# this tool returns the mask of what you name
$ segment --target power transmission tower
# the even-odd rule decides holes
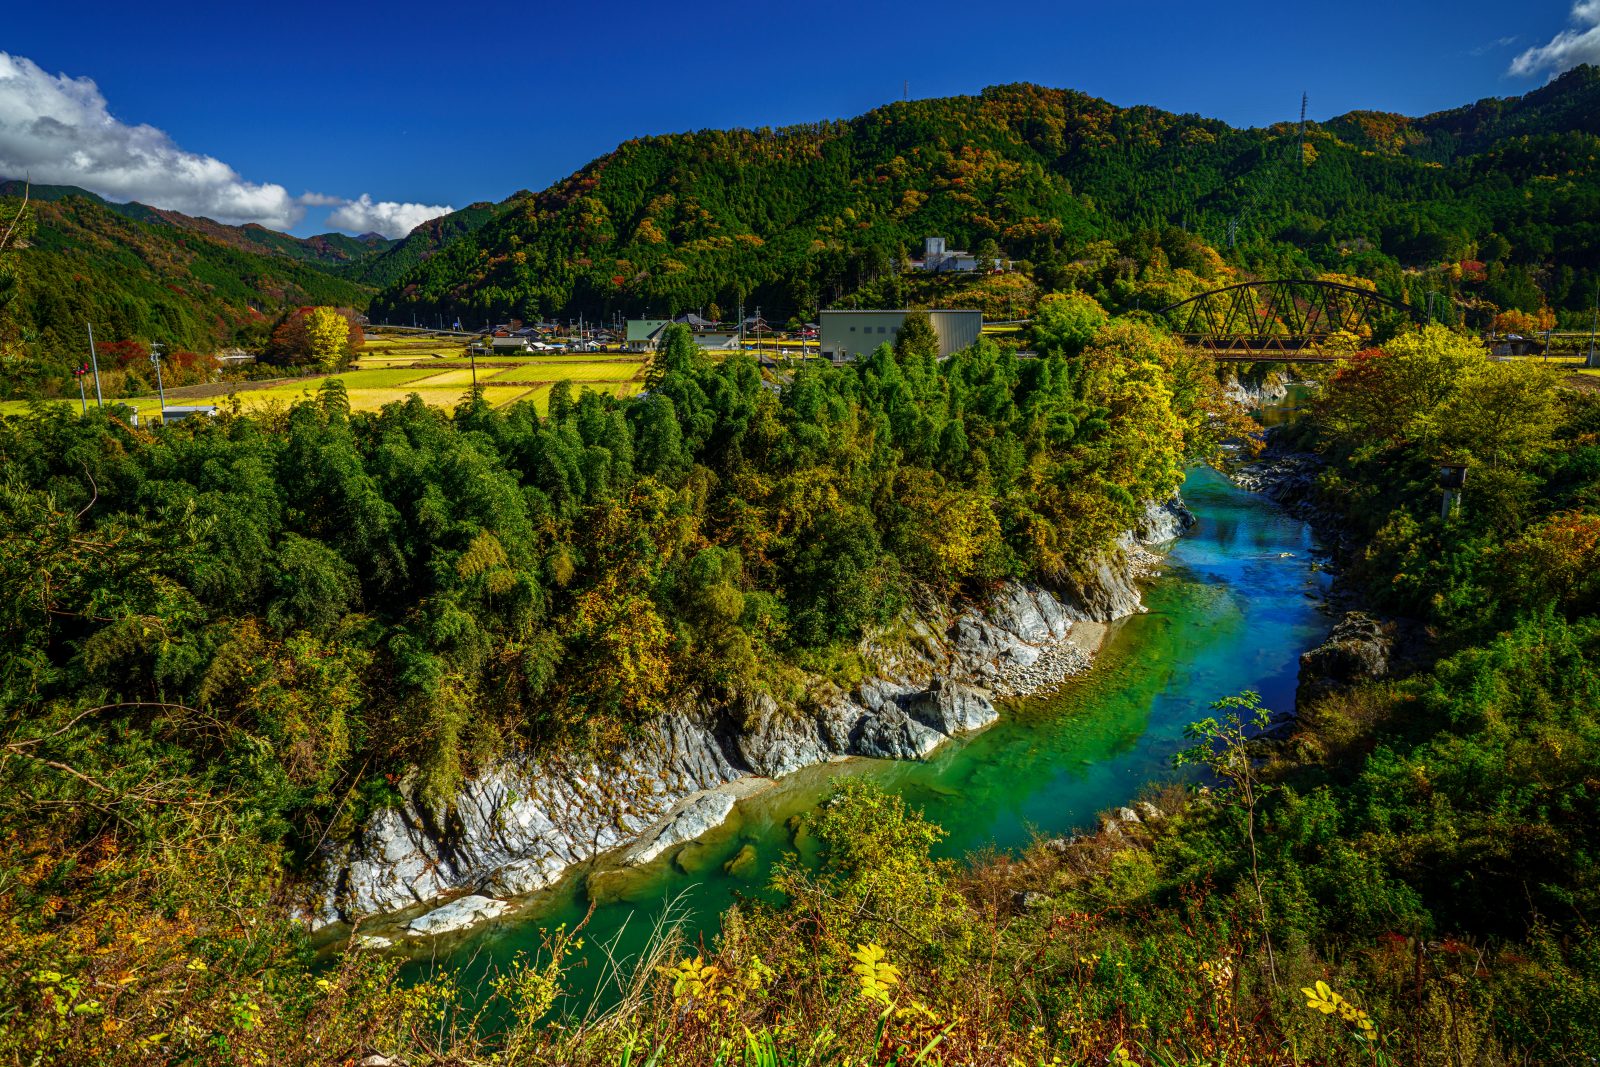
[[[1304,166],[1305,152],[1305,128],[1308,99],[1308,93],[1303,91],[1298,134],[1299,145],[1298,150],[1298,161],[1302,167]]]

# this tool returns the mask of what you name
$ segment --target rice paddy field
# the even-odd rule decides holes
[[[451,411],[463,400],[474,377],[463,346],[449,350],[435,345],[429,354],[418,356],[412,349],[414,342],[401,346],[368,341],[355,368],[332,376],[314,376],[271,383],[236,383],[205,390],[186,389],[181,397],[169,392],[168,405],[222,404],[233,394],[245,410],[289,405],[315,396],[325,378],[336,377],[344,383],[353,410],[376,410],[417,393],[425,403]],[[570,380],[576,393],[588,389],[621,397],[634,395],[642,388],[647,356],[608,358],[599,353],[573,356],[536,356],[513,358],[486,358],[477,360],[477,377],[487,402],[496,407],[531,399],[542,414],[546,410],[551,387],[557,381]],[[149,396],[114,401],[131,406],[143,416],[160,408],[158,398]],[[0,402],[0,414],[22,414],[28,410],[27,401]]]
[[[428,405],[451,411],[464,398],[474,378],[466,337],[382,334],[367,338],[351,368],[339,374],[354,410],[374,410],[416,394]],[[499,407],[519,401],[532,401],[541,414],[545,412],[553,383],[564,380],[572,381],[575,394],[587,389],[620,397],[636,395],[642,388],[649,355],[605,351],[479,357],[476,361],[477,379],[489,404]],[[313,397],[327,376],[317,375],[271,382],[244,382],[169,391],[168,405],[224,404],[234,395],[245,410],[287,406]],[[815,348],[815,342],[780,342],[764,338],[758,347],[768,354],[798,354]],[[143,416],[154,415],[161,405],[154,395],[114,401],[134,408]],[[29,409],[26,401],[0,401],[0,415],[23,414]],[[77,397],[64,397],[54,402],[78,407]],[[708,353],[714,360],[727,354],[715,351]]]

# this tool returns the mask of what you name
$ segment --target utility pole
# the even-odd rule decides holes
[[[161,370],[160,355],[161,343],[152,341],[151,346],[150,361],[154,367],[157,379],[158,391],[162,421],[165,422],[165,410],[164,385]]]
[[[99,375],[92,323],[86,323],[88,331],[92,370],[96,388],[97,408],[104,409],[103,397]]]
[[[1600,286],[1597,285],[1595,310],[1592,318],[1590,346],[1586,365],[1590,367],[1600,365],[1600,354],[1596,350],[1596,339],[1597,327],[1600,327]]]

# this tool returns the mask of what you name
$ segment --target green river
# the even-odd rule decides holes
[[[903,795],[948,832],[941,851],[956,858],[987,849],[1019,849],[1037,834],[1053,835],[1094,827],[1097,813],[1129,802],[1149,783],[1173,779],[1170,758],[1181,745],[1184,725],[1206,713],[1209,701],[1250,687],[1274,710],[1292,709],[1299,653],[1321,641],[1330,623],[1319,609],[1327,577],[1316,565],[1320,552],[1309,528],[1260,496],[1241,491],[1208,466],[1192,469],[1181,492],[1200,522],[1172,546],[1162,573],[1145,587],[1146,613],[1113,624],[1094,668],[1051,697],[1006,704],[1000,722],[977,734],[950,742],[922,763],[860,760],[812,768],[742,801],[725,826],[644,868],[612,877],[585,933],[587,947],[569,979],[579,1001],[592,997],[602,967],[596,946],[610,942],[614,954],[635,956],[665,912],[691,941],[715,936],[719,914],[741,895],[760,894],[774,860],[795,849],[789,820],[819,803],[841,775],[861,775]],[[418,978],[438,967],[461,968],[465,988],[519,952],[536,952],[542,927],[580,922],[589,905],[585,872],[580,870],[499,923],[435,946],[431,958],[414,959],[407,970]],[[734,874],[723,868],[749,846]]]

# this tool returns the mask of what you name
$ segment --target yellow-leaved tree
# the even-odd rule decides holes
[[[332,307],[315,307],[307,318],[307,330],[310,337],[314,361],[319,368],[325,371],[337,371],[343,367],[349,355],[349,322]]]

